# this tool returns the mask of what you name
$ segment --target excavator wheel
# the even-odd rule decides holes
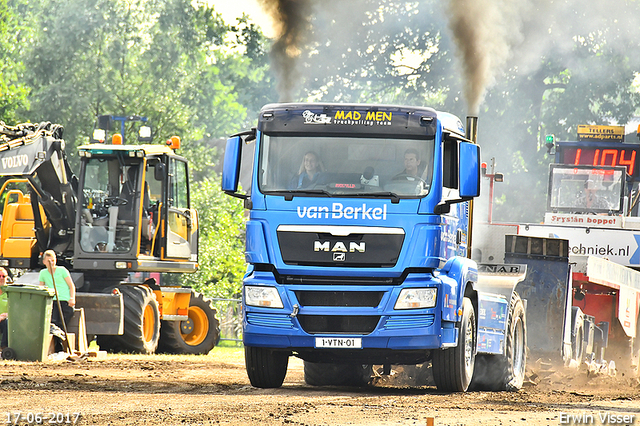
[[[159,309],[154,293],[146,286],[121,285],[107,289],[108,293],[117,287],[123,296],[124,306],[124,335],[98,335],[98,344],[101,349],[111,352],[123,352],[147,354],[153,354],[158,346],[160,331]]]
[[[212,350],[215,345],[219,342],[220,336],[219,322],[216,316],[216,309],[212,307],[211,300],[207,299],[200,293],[192,292],[188,314],[189,319],[184,321],[161,321],[160,335],[160,339],[158,347],[159,352],[178,354],[206,354]]]

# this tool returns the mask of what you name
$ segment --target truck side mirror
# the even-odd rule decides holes
[[[240,136],[234,136],[227,140],[224,157],[222,180],[222,190],[229,195],[240,198],[247,198],[247,196],[242,194],[237,194],[240,173],[242,146],[242,140]]]
[[[459,194],[462,199],[468,199],[479,196],[480,192],[480,147],[476,144],[468,142],[461,142],[459,148]]]

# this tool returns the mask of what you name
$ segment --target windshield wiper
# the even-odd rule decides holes
[[[264,191],[265,194],[276,195],[283,195],[286,201],[291,201],[295,195],[308,194],[315,194],[324,195],[330,197],[334,195],[323,189],[297,189],[295,190],[282,190],[268,191]]]
[[[378,198],[390,198],[391,202],[395,204],[399,203],[400,197],[397,193],[391,192],[360,192],[350,193],[346,192],[342,193],[332,193],[322,189],[297,189],[295,190],[286,190],[264,191],[264,194],[275,195],[283,195],[286,201],[291,201],[294,196],[304,194],[317,194],[329,197],[344,197],[351,198],[355,197]]]
[[[367,197],[380,198],[390,198],[392,202],[394,204],[399,202],[400,198],[400,197],[397,193],[391,192],[374,192],[370,193],[363,194],[361,195],[366,195]]]

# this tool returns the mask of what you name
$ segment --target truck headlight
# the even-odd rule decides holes
[[[408,289],[403,289],[397,299],[394,309],[398,310],[401,309],[409,309],[430,308],[436,306],[437,288],[410,288]]]
[[[258,286],[245,286],[244,291],[245,299],[245,303],[250,306],[277,308],[283,308],[283,304],[276,287]]]

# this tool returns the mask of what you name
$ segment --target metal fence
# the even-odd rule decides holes
[[[217,311],[217,317],[220,322],[220,341],[233,341],[240,345],[242,341],[242,308],[241,299],[235,299],[213,298],[211,300]]]

